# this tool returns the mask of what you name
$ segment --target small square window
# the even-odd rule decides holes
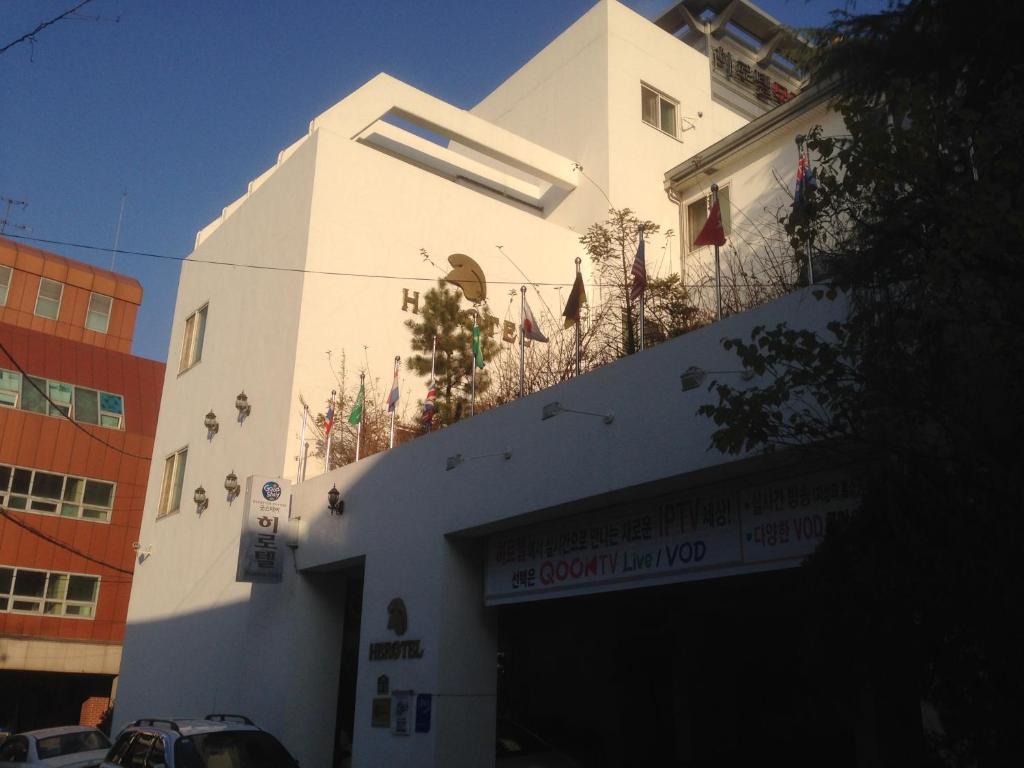
[[[90,299],[85,325],[87,329],[95,331],[99,333],[107,333],[109,324],[112,302],[111,297],[96,293],[92,293]]]
[[[14,407],[18,407],[21,390],[21,373],[4,370],[0,370],[0,406]]]
[[[642,121],[652,126],[671,136],[676,137],[678,132],[677,111],[677,102],[664,94],[646,85],[641,85],[641,97]]]
[[[204,342],[208,305],[205,305],[190,315],[186,320],[185,328],[179,366],[179,373],[184,371],[196,364],[201,360]]]
[[[63,284],[59,282],[41,277],[35,310],[35,315],[54,320],[58,319],[63,289]]]
[[[0,306],[6,306],[12,274],[12,269],[8,266],[0,265]]]
[[[687,235],[688,251],[693,251],[702,246],[694,246],[694,242],[706,223],[711,205],[711,196],[707,195],[696,200],[687,205]],[[731,213],[729,187],[725,186],[719,189],[718,196],[723,228],[726,235],[731,234]]]

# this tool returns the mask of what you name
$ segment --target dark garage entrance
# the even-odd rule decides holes
[[[819,644],[820,632],[801,598],[800,569],[502,606],[499,610],[498,728],[520,726],[583,766],[745,766],[771,764],[843,767],[909,764],[905,759],[920,742],[920,708],[910,681],[887,669],[865,676],[848,675],[846,659],[831,657]]]

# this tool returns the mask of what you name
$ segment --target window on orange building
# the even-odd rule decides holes
[[[93,618],[97,604],[100,578],[96,576],[0,566],[0,611],[28,613],[38,613],[54,616]]]
[[[54,320],[58,319],[63,289],[63,283],[45,278],[41,278],[39,288],[35,310],[35,315]]]
[[[92,293],[91,295],[85,324],[86,328],[104,334],[108,332],[112,301],[111,297],[96,293]]]
[[[18,407],[20,397],[21,385],[21,373],[0,369],[0,406],[12,407],[14,408]]]
[[[40,514],[45,514],[103,522],[110,521],[114,502],[115,484],[111,482],[5,465],[0,465],[0,506]]]
[[[5,306],[7,301],[12,273],[11,267],[0,265],[0,306]]]

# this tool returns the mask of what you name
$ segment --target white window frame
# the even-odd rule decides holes
[[[0,507],[27,513],[86,520],[91,522],[110,523],[117,493],[117,484],[112,481],[80,476],[68,475],[53,471],[0,463]],[[61,486],[57,499],[32,493],[37,473],[61,477]],[[110,487],[109,505],[85,503],[85,488],[91,483]],[[28,488],[26,492],[12,490],[16,471],[30,472]],[[4,479],[4,470],[8,470],[8,478]]]
[[[685,203],[686,248],[687,253],[692,253],[698,251],[706,246],[694,246],[693,242],[700,233],[703,223],[698,227],[691,222],[690,208],[699,203],[703,203],[705,207],[704,223],[707,221],[707,214],[710,210],[711,197],[710,192],[692,198]],[[723,222],[723,229],[727,237],[731,235],[731,205],[730,184],[726,183],[719,186],[719,199]]]
[[[5,265],[0,265],[0,307],[6,306],[13,273],[13,269]]]
[[[161,489],[157,514],[157,519],[180,511],[181,498],[184,487],[184,478],[187,462],[188,447],[185,446],[166,457],[161,484]]]
[[[205,333],[208,316],[208,302],[193,312],[186,318],[179,364],[179,374],[183,373],[191,368],[201,361],[205,338]],[[198,326],[199,333],[195,332]]]
[[[99,333],[106,334],[109,329],[109,323],[112,309],[113,297],[102,294],[91,292],[85,323],[86,329]],[[103,320],[94,326],[89,323],[94,316]],[[103,311],[97,307],[106,301],[106,307]]]
[[[664,134],[678,139],[679,129],[679,102],[658,89],[641,81],[641,118],[644,123]],[[648,93],[656,99],[656,122],[652,122],[644,112],[644,106]],[[663,103],[672,107],[672,127],[671,132],[664,127]]]
[[[0,368],[0,374],[4,374],[3,379],[9,381],[17,380],[21,383],[16,393],[7,386],[0,387],[0,407],[10,407],[50,416],[61,417],[68,416],[75,421],[119,430],[124,428],[125,413],[124,396],[120,394],[107,392],[89,387],[81,387],[58,381],[35,376],[30,377],[60,407],[56,408],[44,400],[46,411],[32,410],[24,407],[25,398],[21,397],[27,386],[35,393],[35,388],[18,372]],[[84,421],[79,418],[75,406],[80,392],[95,393],[97,421]],[[103,408],[103,396],[110,398],[118,398],[120,402],[120,412],[112,408]],[[70,400],[66,406],[61,402],[64,389],[70,390]]]
[[[5,592],[0,590],[0,613],[31,614],[53,617],[87,620],[95,620],[101,584],[101,576],[92,574],[68,572],[52,572],[39,569],[0,565],[0,571],[10,571],[10,583]],[[44,577],[42,596],[17,595],[14,590],[20,572],[43,573]],[[92,600],[72,600],[66,596],[72,578],[89,579],[94,583]],[[22,604],[30,604],[34,607],[13,607],[16,601]],[[86,614],[80,613],[81,609],[88,609]]]
[[[19,408],[21,397],[22,377],[19,372],[11,371],[4,369],[0,369],[0,406],[14,408]],[[16,382],[18,383],[16,389],[11,388],[10,382]]]
[[[34,311],[34,315],[55,321],[59,319],[63,293],[64,284],[58,281],[52,280],[41,276],[37,294],[37,298]],[[44,301],[51,302],[56,301],[56,310],[53,317],[47,314],[40,312],[40,301]],[[43,291],[44,287],[50,287],[56,285],[59,290],[56,299],[50,296],[44,296]]]

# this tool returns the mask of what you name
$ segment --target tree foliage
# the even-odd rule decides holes
[[[1016,50],[1009,6],[986,7],[986,34],[965,34],[963,21],[976,15],[973,7],[957,0],[909,0],[874,15],[840,16],[817,37],[816,79],[823,88],[835,88],[833,103],[845,120],[847,135],[831,137],[816,129],[807,137],[819,183],[804,206],[796,207],[784,222],[797,254],[813,243],[816,271],[827,274],[831,285],[815,292],[823,300],[849,301],[848,317],[821,336],[785,328],[755,328],[749,339],[728,340],[744,367],[761,377],[752,388],[714,381],[715,403],[701,410],[716,422],[715,448],[732,452],[762,447],[795,446],[835,459],[837,447],[870,460],[862,512],[830,534],[810,562],[815,602],[830,631],[822,647],[849,657],[848,675],[869,677],[881,659],[901,660],[919,694],[938,714],[926,732],[935,759],[955,765],[1001,765],[1018,750],[1016,727],[1024,715],[1024,588],[1018,553],[1024,536],[1019,471],[1024,362],[1024,264],[1020,136],[1024,130],[1024,68]]]
[[[436,426],[451,424],[467,412],[473,373],[472,331],[474,320],[480,324],[482,348],[485,360],[491,359],[498,352],[498,345],[492,338],[495,319],[482,311],[462,308],[460,291],[448,289],[442,280],[438,286],[427,291],[418,320],[406,320],[404,324],[411,334],[411,347],[414,353],[406,359],[406,367],[420,376],[429,376],[431,372],[432,353],[436,336],[436,356],[434,360],[434,369],[438,390],[437,412],[434,418]],[[487,391],[490,379],[486,369],[476,371],[476,390],[478,397]]]

